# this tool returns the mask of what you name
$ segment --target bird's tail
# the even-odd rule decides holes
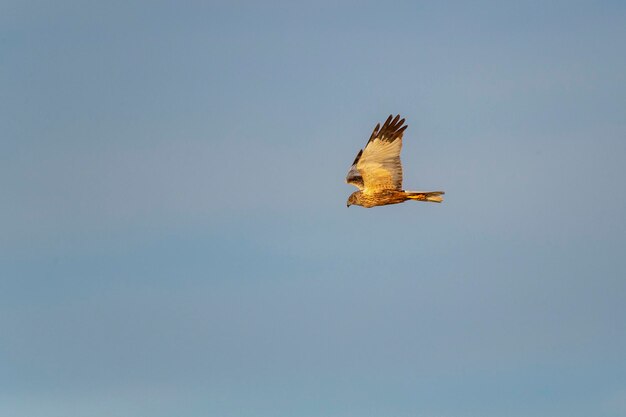
[[[413,191],[406,191],[405,194],[407,198],[413,200],[426,201],[440,203],[443,201],[443,197],[440,197],[445,194],[443,191],[433,191],[429,192]]]

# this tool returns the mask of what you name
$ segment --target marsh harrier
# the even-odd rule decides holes
[[[391,114],[382,126],[377,124],[365,148],[359,151],[346,177],[346,182],[356,186],[360,190],[351,194],[347,201],[347,206],[356,205],[368,208],[385,205],[401,203],[408,200],[426,201],[439,203],[443,201],[443,191],[406,191],[402,189],[402,167],[400,159],[403,133],[408,126],[404,125],[405,119],[400,119],[398,114],[394,119]]]

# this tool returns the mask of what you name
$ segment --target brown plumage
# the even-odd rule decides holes
[[[406,191],[402,189],[402,167],[400,159],[402,144],[403,133],[408,126],[404,124],[405,119],[400,119],[398,114],[394,119],[391,114],[382,126],[377,123],[365,148],[359,151],[346,177],[346,182],[355,185],[359,190],[350,195],[347,202],[347,206],[358,205],[368,208],[384,205],[401,203],[408,200],[412,200],[436,202],[442,202],[443,191],[422,192],[418,191]]]

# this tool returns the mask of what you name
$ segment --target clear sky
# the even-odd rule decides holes
[[[471,417],[626,417],[626,6],[623,1],[322,2],[8,1],[0,2],[0,414],[4,417],[249,417]],[[344,205],[353,188],[343,182],[350,164],[376,123],[397,112],[407,119],[403,156],[406,189],[445,189],[444,204],[408,203],[368,210]]]

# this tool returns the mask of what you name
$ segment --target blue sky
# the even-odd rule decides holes
[[[0,416],[126,417],[183,416],[415,416],[419,417],[520,416],[626,416],[626,258],[626,198],[623,185],[626,174],[626,8],[623,2],[268,2],[74,2],[8,1],[0,4],[0,231]],[[446,190],[446,200],[442,205],[410,203],[368,210],[344,205],[353,189],[342,181],[351,162],[376,123],[392,112],[408,118],[403,157],[406,188]]]

